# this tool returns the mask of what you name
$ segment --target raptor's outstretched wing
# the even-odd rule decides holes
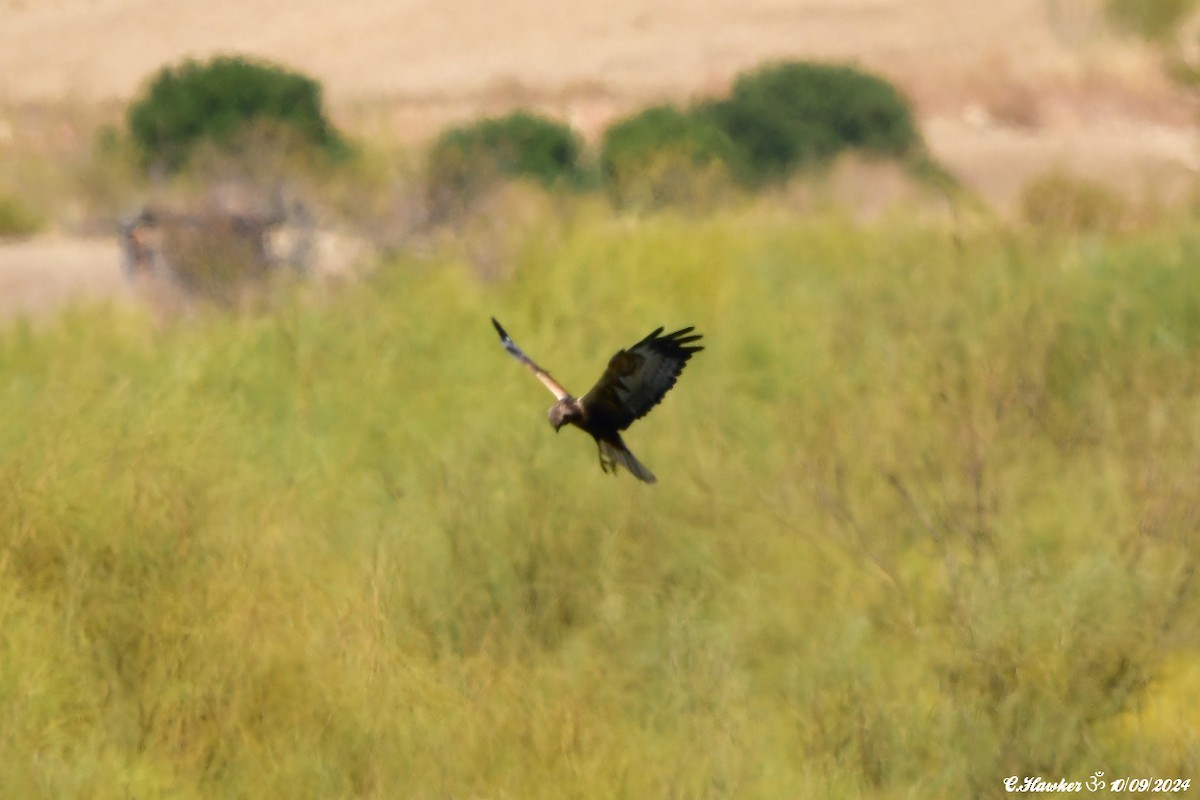
[[[623,430],[652,409],[675,384],[678,377],[693,354],[705,348],[690,344],[701,339],[701,335],[690,335],[694,328],[688,327],[664,336],[660,327],[633,346],[614,354],[599,382],[579,400],[586,417],[598,425],[610,426],[617,430]]]
[[[530,359],[513,341],[496,319],[492,318],[491,320],[501,339],[502,344],[509,353],[533,372],[544,385],[560,400],[570,397],[570,393],[547,372]]]

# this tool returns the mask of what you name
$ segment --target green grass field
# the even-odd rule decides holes
[[[163,327],[130,310],[75,308],[52,320],[7,323],[0,331],[0,796],[7,798],[950,798],[1002,796],[1005,776],[1200,778],[1200,540],[1200,229],[1184,223],[1121,238],[1032,239],[993,231],[959,235],[901,218],[862,228],[836,216],[806,218],[764,201],[695,218],[664,214],[633,221],[582,203],[507,243],[512,277],[484,280],[451,255],[386,264],[363,283],[327,295],[304,290],[263,315],[209,314]],[[602,475],[591,440],[573,430],[556,436],[544,419],[553,398],[499,347],[489,315],[571,389],[584,392],[613,352],[659,326],[697,325],[707,344],[660,407],[626,438],[660,483]]]

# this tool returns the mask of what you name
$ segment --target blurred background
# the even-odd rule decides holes
[[[145,187],[117,186],[112,149],[131,105],[161,68],[223,54],[265,59],[318,81],[332,124],[374,147],[417,153],[447,127],[476,118],[530,109],[568,125],[587,142],[597,143],[610,125],[639,110],[665,103],[689,103],[722,96],[740,73],[775,59],[847,62],[885,77],[908,98],[930,152],[968,189],[1001,214],[1017,214],[1029,182],[1056,170],[1088,177],[1146,204],[1172,205],[1190,199],[1197,160],[1194,83],[1197,29],[1187,0],[1016,0],[1004,4],[910,0],[855,2],[673,3],[566,9],[533,2],[475,3],[464,0],[444,6],[352,0],[344,4],[251,2],[201,9],[153,1],[6,0],[0,8],[0,230],[67,234],[67,239],[0,255],[1,308],[35,308],[76,292],[114,293],[122,286],[111,256],[76,240],[141,205]],[[845,203],[871,214],[895,201],[899,187],[875,174],[841,180]]]

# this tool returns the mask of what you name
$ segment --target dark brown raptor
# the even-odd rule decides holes
[[[559,383],[518,348],[501,325],[493,317],[493,323],[506,350],[533,372],[558,400],[548,411],[549,421],[557,432],[564,424],[571,424],[590,434],[598,445],[601,468],[606,472],[615,472],[619,463],[642,481],[653,483],[656,477],[632,455],[619,434],[651,410],[675,384],[678,377],[693,354],[705,348],[691,345],[703,337],[690,326],[662,336],[662,326],[627,349],[617,352],[610,360],[604,373],[593,388],[577,400]]]

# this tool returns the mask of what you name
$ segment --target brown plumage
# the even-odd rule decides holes
[[[602,471],[615,473],[617,464],[623,466],[639,479],[648,483],[655,483],[656,477],[635,458],[625,445],[620,433],[651,410],[675,384],[678,377],[693,354],[705,348],[690,344],[702,338],[691,326],[663,336],[662,326],[634,345],[615,354],[600,379],[592,389],[577,399],[552,377],[523,353],[493,317],[493,323],[506,350],[533,372],[558,400],[548,411],[549,421],[556,431],[566,424],[571,424],[590,434],[596,440]]]

